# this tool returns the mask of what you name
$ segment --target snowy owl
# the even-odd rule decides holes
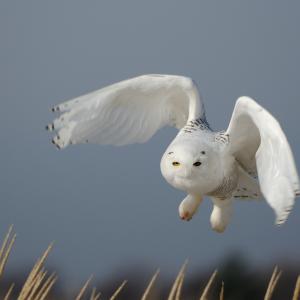
[[[179,216],[184,220],[190,220],[197,210],[204,196],[209,196],[214,204],[210,219],[212,228],[218,232],[223,232],[231,219],[234,199],[258,199],[264,197],[275,213],[277,226],[284,223],[293,206],[295,197],[299,195],[299,180],[290,146],[277,120],[266,110],[249,97],[240,97],[236,102],[228,130],[219,132],[213,131],[206,119],[204,106],[195,83],[191,78],[181,76],[153,74],[155,75],[145,75],[119,82],[55,106],[52,110],[62,114],[46,127],[50,131],[54,130],[57,134],[52,141],[60,150],[71,144],[86,143],[120,145],[146,142],[161,128],[168,125],[176,127],[179,132],[163,154],[160,165],[162,174],[166,181],[174,187],[188,193],[179,206]]]

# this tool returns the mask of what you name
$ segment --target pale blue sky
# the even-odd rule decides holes
[[[177,208],[184,194],[170,187],[160,175],[159,162],[165,148],[177,132],[172,129],[163,129],[148,144],[123,147],[84,145],[56,151],[43,127],[53,118],[48,109],[54,104],[129,77],[146,73],[163,73],[189,75],[197,82],[205,102],[208,120],[214,129],[225,129],[228,124],[235,100],[242,95],[252,96],[273,113],[281,123],[293,149],[298,167],[300,162],[299,116],[300,106],[299,86],[300,52],[299,30],[300,26],[300,2],[294,1],[153,1],[82,1],[72,0],[30,1],[0,1],[0,141],[0,188],[0,235],[4,235],[9,225],[13,223],[18,236],[9,266],[13,271],[34,261],[52,240],[56,243],[49,260],[68,282],[84,281],[91,273],[97,274],[100,280],[133,262],[148,265],[151,271],[160,266],[164,274],[173,274],[186,258],[190,257],[190,272],[199,267],[215,269],[222,258],[233,251],[241,252],[248,256],[253,265],[286,259],[300,265],[299,250],[300,206],[298,202],[286,225],[281,228],[275,228],[273,212],[265,203],[238,202],[235,206],[235,215],[231,225],[223,236],[210,230],[209,220],[211,205],[207,199],[192,222],[184,223],[178,217]]]

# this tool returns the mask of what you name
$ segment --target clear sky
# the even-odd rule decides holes
[[[4,235],[9,225],[14,223],[18,238],[10,260],[9,269],[14,270],[32,263],[52,240],[56,243],[49,260],[68,282],[84,281],[92,272],[103,278],[133,264],[147,265],[153,272],[158,266],[166,274],[173,274],[188,256],[190,260],[190,269],[216,267],[225,256],[233,252],[243,253],[254,266],[284,259],[300,265],[300,205],[299,200],[283,228],[275,228],[273,211],[263,202],[236,202],[234,218],[228,230],[221,235],[211,231],[209,221],[211,204],[208,198],[190,223],[181,222],[176,208],[185,195],[169,186],[161,176],[159,167],[160,157],[176,133],[175,129],[163,129],[146,144],[121,147],[86,145],[70,147],[63,151],[57,151],[50,143],[51,138],[43,128],[52,118],[49,108],[53,105],[123,79],[146,73],[164,73],[190,76],[197,82],[204,100],[209,122],[214,129],[226,129],[236,100],[240,95],[249,95],[273,113],[280,122],[293,149],[298,167],[300,163],[299,115],[300,109],[299,75],[300,65],[300,1],[173,1],[169,0],[133,1],[87,1],[67,0],[29,1],[0,1],[0,167],[0,235]]]

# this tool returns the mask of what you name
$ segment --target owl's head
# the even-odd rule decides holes
[[[215,189],[220,183],[221,172],[220,171],[220,157],[218,151],[208,144],[200,141],[189,141],[183,142],[173,143],[168,147],[161,160],[161,170],[162,174],[167,181],[169,183],[176,188],[192,194],[204,195]]]

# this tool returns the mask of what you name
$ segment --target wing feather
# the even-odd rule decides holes
[[[251,175],[257,173],[262,193],[270,206],[272,207],[276,215],[276,223],[279,225],[285,222],[293,206],[295,197],[299,192],[299,179],[295,165],[293,155],[287,140],[277,120],[266,110],[256,103],[253,99],[246,97],[242,97],[237,100],[227,132],[230,140],[229,149],[243,167]]]
[[[87,143],[122,145],[133,143],[142,143],[148,140],[161,128],[168,125],[182,128],[186,123],[189,117],[194,118],[203,117],[204,113],[203,105],[199,97],[197,88],[191,79],[183,76],[163,75],[145,75],[123,81],[65,102],[54,107],[53,111],[61,112],[60,116],[47,126],[49,130],[55,130],[57,134],[52,141],[61,149],[71,144]]]

